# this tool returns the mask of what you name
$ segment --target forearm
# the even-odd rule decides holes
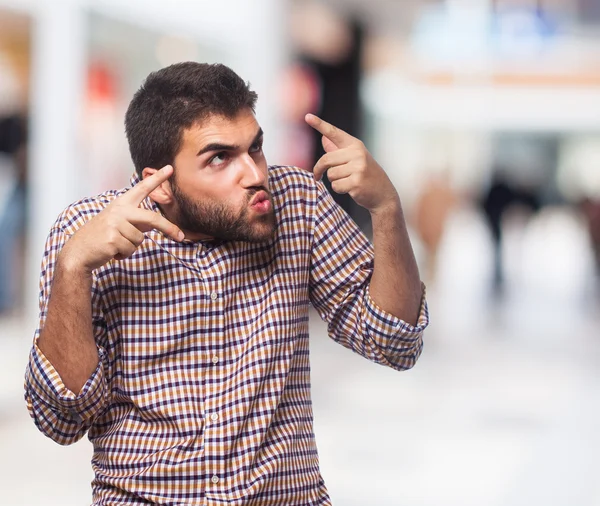
[[[400,201],[398,199],[392,204],[383,209],[371,212],[373,231],[373,243],[375,255],[374,268],[369,288],[371,297],[378,306],[385,311],[413,325],[417,323],[422,295],[421,283],[417,265],[408,234]]]
[[[37,344],[39,349],[56,370],[67,388],[77,395],[97,367],[99,359],[97,346],[94,339],[92,327],[91,297],[92,279],[91,273],[83,271],[59,258],[54,275],[46,320],[41,330]]]

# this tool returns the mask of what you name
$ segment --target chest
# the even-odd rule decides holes
[[[308,318],[308,290],[310,259],[303,249],[282,247],[277,243],[269,245],[241,245],[232,243],[175,255],[172,251],[158,248],[142,253],[134,261],[114,269],[111,281],[113,289],[105,288],[105,316],[110,344],[115,359],[120,360],[126,369],[136,370],[163,364],[191,361],[195,363],[213,360],[215,354],[233,364],[255,354],[275,351],[281,355],[293,352],[298,335],[302,335]]]

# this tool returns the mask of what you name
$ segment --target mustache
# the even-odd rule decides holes
[[[262,186],[259,186],[248,189],[246,197],[247,204],[251,201],[255,194],[261,191],[263,191],[266,193],[269,200],[272,200],[272,195],[271,193],[266,187]]]

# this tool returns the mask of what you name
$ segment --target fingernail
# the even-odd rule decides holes
[[[185,236],[183,232],[181,230],[178,234],[178,239],[179,241],[183,241],[185,238]]]

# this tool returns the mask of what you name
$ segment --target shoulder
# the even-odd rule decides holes
[[[312,172],[293,166],[286,166],[277,165],[273,166],[269,166],[269,181],[272,193],[274,194],[292,190],[314,191],[315,187],[315,182]]]
[[[270,188],[276,207],[286,207],[291,205],[300,203],[304,206],[310,206],[315,204],[318,198],[319,188],[318,184],[314,179],[312,172],[293,166],[269,166],[269,182]]]
[[[89,220],[102,211],[110,203],[130,189],[129,187],[117,190],[109,190],[98,195],[84,198],[69,205],[59,214],[52,228],[54,230],[58,229],[67,235],[71,235],[74,233]]]
[[[276,202],[288,203],[295,200],[300,199],[304,204],[315,205],[325,198],[330,197],[330,194],[322,181],[315,181],[314,176],[312,172],[295,166],[276,166],[269,166],[269,178],[270,190]]]

